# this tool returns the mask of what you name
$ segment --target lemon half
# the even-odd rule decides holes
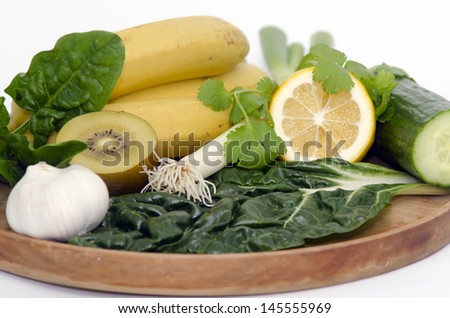
[[[372,146],[375,137],[376,119],[374,106],[363,84],[353,76],[354,87],[349,91],[330,95],[324,91],[321,84],[313,81],[313,68],[308,68],[296,72],[280,85],[272,98],[269,109],[274,122],[275,131],[285,142],[287,150],[282,159],[288,161],[306,161],[329,157],[340,158],[352,162],[361,160]]]

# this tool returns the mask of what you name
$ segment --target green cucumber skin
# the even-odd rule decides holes
[[[404,78],[399,81],[397,87],[391,92],[391,105],[394,109],[394,114],[391,120],[385,123],[378,123],[375,143],[381,156],[390,161],[399,165],[407,171],[419,178],[423,179],[421,173],[417,170],[413,160],[413,155],[415,151],[421,151],[415,148],[415,141],[420,134],[424,126],[437,115],[442,112],[450,110],[450,102],[441,96],[424,88],[407,78]]]

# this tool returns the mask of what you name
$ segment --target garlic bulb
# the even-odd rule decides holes
[[[61,241],[66,241],[78,235],[86,233],[99,225],[105,216],[109,205],[109,196],[107,188],[103,180],[92,171],[82,166],[74,165],[62,169],[56,168],[43,162],[27,167],[26,173],[10,192],[6,205],[6,215],[9,226],[18,233],[37,238]]]

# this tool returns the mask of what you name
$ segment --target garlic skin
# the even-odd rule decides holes
[[[77,165],[72,165],[62,169],[54,167],[43,162],[28,167],[25,174],[22,178],[13,188],[8,197],[6,205],[6,218],[11,229],[18,233],[36,238],[66,242],[72,238],[92,230],[100,224],[104,218],[109,206],[109,194],[105,183],[99,176],[87,168]]]

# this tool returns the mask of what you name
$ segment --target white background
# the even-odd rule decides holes
[[[0,0],[0,96],[16,74],[26,70],[33,55],[40,51],[50,49],[59,37],[70,32],[98,29],[113,31],[161,19],[190,15],[212,15],[220,17],[238,26],[248,37],[251,48],[247,60],[265,69],[257,33],[262,26],[277,25],[287,32],[290,40],[303,42],[307,47],[311,33],[320,30],[327,30],[333,34],[336,48],[345,52],[349,57],[370,67],[383,62],[403,68],[423,86],[450,99],[450,12],[446,1],[433,0],[423,1],[413,0],[409,1],[379,0],[375,1],[327,0],[300,1],[296,0],[229,0],[225,1],[173,0],[155,1],[133,0],[76,0],[68,1],[54,0],[27,1],[21,0]],[[396,271],[356,282],[312,290],[268,296],[337,297],[450,297],[450,245],[426,259]],[[22,278],[0,271],[0,296],[7,297],[125,296],[121,295],[94,292],[56,286]]]

